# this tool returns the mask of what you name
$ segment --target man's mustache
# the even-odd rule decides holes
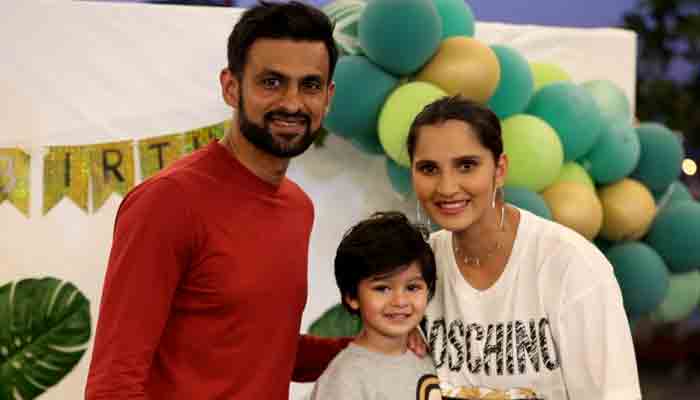
[[[310,116],[307,114],[302,112],[290,113],[280,110],[272,111],[265,114],[264,118],[266,122],[270,122],[273,119],[299,119],[303,120],[306,125],[310,125]]]

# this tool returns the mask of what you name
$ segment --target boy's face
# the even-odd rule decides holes
[[[346,298],[347,302],[353,309],[358,310],[362,318],[366,337],[366,344],[379,350],[395,349],[397,344],[401,347],[405,346],[406,337],[419,323],[423,317],[428,300],[428,287],[421,274],[418,262],[412,262],[409,267],[398,273],[387,276],[372,277],[362,280],[358,286],[358,295],[356,299]]]

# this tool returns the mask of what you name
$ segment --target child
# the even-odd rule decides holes
[[[379,212],[351,228],[344,236],[337,250],[335,261],[335,274],[343,304],[351,313],[360,315],[363,323],[363,330],[348,347],[337,355],[317,382],[312,395],[312,400],[367,400],[416,399],[424,397],[418,391],[419,384],[429,377],[434,377],[435,371],[430,357],[419,358],[411,351],[407,351],[407,337],[418,325],[423,318],[425,308],[434,291],[436,275],[434,255],[425,238],[426,232],[411,223],[401,212]]]

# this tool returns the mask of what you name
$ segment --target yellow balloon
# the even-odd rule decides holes
[[[417,75],[416,79],[432,83],[443,89],[449,95],[460,94],[467,98],[480,103],[486,104],[497,88],[500,78],[500,65],[497,57],[491,48],[473,38],[462,36],[454,36],[442,41],[436,53]]]
[[[533,75],[534,85],[534,90],[535,92],[547,84],[558,82],[571,82],[572,80],[570,74],[558,65],[544,62],[530,62],[530,67]]]
[[[603,220],[603,210],[595,191],[585,184],[576,182],[560,182],[552,185],[542,192],[542,196],[552,212],[552,216],[555,221],[574,230],[590,240],[597,236],[602,226]]]
[[[646,234],[656,214],[656,208],[653,195],[641,182],[632,179],[626,178],[601,188],[598,193],[603,208],[604,218],[600,235],[604,238],[611,241],[630,240],[638,240]]]

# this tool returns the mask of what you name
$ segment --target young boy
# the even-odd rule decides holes
[[[335,261],[335,274],[343,304],[351,313],[360,315],[363,323],[363,330],[348,347],[337,355],[317,382],[312,395],[312,400],[366,400],[417,399],[422,397],[418,391],[419,383],[436,374],[430,357],[419,358],[411,351],[407,351],[407,337],[418,325],[422,319],[428,301],[434,292],[436,275],[434,255],[424,236],[425,232],[413,224],[400,212],[379,212],[351,228],[344,236],[337,250]]]

